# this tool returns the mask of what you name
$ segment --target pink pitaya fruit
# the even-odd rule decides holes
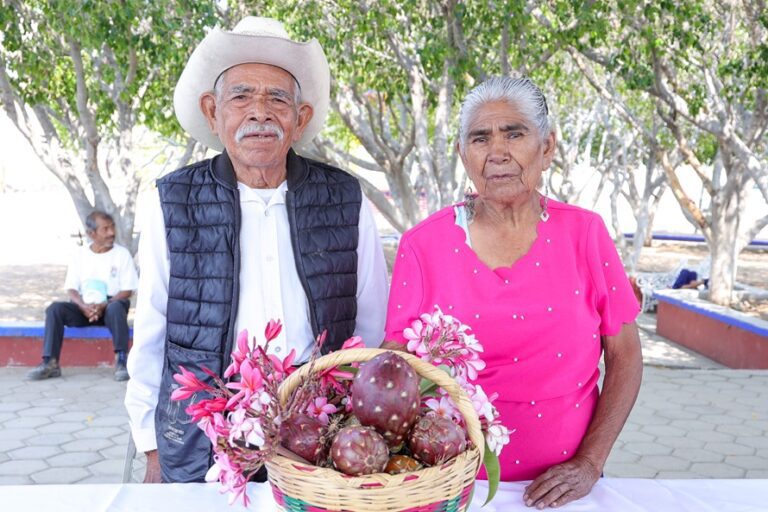
[[[429,466],[439,464],[449,460],[465,450],[467,445],[464,429],[449,419],[438,415],[433,410],[419,418],[409,435],[408,444],[414,458]]]
[[[382,436],[371,427],[359,426],[352,426],[341,429],[336,435],[331,446],[331,457],[335,468],[346,474],[354,476],[383,472],[389,458],[389,451],[387,445]]]
[[[361,365],[351,387],[352,410],[362,425],[371,426],[384,437],[390,447],[395,448],[402,444],[406,435],[418,417],[420,398],[419,382],[420,378],[407,362],[394,352],[386,352]]]
[[[280,438],[282,446],[311,463],[317,465],[327,457],[327,442],[324,436],[324,426],[319,419],[303,414],[297,414],[282,423],[280,427]]]

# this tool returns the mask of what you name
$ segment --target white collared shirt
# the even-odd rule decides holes
[[[295,348],[298,362],[306,361],[312,351],[314,341],[310,322],[308,301],[296,270],[285,201],[287,182],[283,182],[277,189],[252,189],[238,182],[241,207],[239,301],[236,321],[237,333],[247,327],[251,340],[255,335],[258,343],[264,343],[264,328],[269,319],[282,319],[283,329],[279,337],[270,343],[270,352],[282,358]],[[140,274],[134,328],[133,346],[128,359],[129,379],[125,401],[137,450],[145,452],[156,449],[154,418],[162,372],[166,330],[166,314],[170,265],[165,228],[159,196],[156,190],[147,205],[139,250]],[[378,233],[368,201],[363,197],[359,221],[357,300],[357,314],[354,334],[362,337],[368,347],[377,347],[383,339],[388,290],[386,266]]]

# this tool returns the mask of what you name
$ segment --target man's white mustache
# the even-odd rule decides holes
[[[249,135],[256,134],[268,135],[272,134],[277,136],[278,140],[282,140],[284,136],[283,130],[277,125],[270,123],[260,123],[252,122],[241,126],[237,131],[235,135],[236,142],[238,143],[245,137]]]

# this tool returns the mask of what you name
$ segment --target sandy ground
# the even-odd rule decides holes
[[[11,322],[31,322],[43,320],[45,307],[54,300],[66,300],[66,295],[62,287],[66,271],[65,265],[41,264],[25,265],[15,264],[13,265],[0,265],[0,323]],[[687,258],[689,264],[694,266],[708,255],[704,245],[688,244],[657,243],[652,247],[644,248],[639,267],[639,271],[667,271],[676,267],[682,258]],[[753,286],[768,288],[768,250],[748,250],[741,253],[737,281]],[[742,305],[746,312],[761,313],[764,319],[768,320],[768,300],[765,304]],[[390,265],[397,246],[390,243],[385,243],[385,251]]]

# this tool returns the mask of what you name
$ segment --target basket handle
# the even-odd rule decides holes
[[[450,396],[465,420],[469,438],[478,449],[482,457],[484,450],[484,440],[479,419],[471,402],[465,391],[460,387],[452,377],[443,370],[407,352],[393,351],[407,361],[418,374],[443,388]],[[338,366],[358,362],[366,362],[383,353],[390,352],[390,350],[367,348],[358,348],[335,351],[319,358],[315,361],[313,369],[315,373]],[[281,384],[279,390],[279,398],[282,405],[286,404],[293,391],[305,378],[309,377],[310,365],[305,364],[285,379]]]

